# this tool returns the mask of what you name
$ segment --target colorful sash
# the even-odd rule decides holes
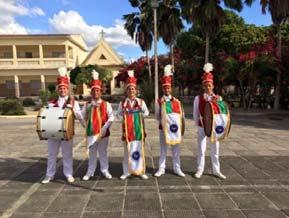
[[[97,140],[101,139],[101,132],[102,122],[101,115],[101,111],[99,106],[94,106],[90,104],[91,105],[87,105],[86,113],[87,117],[86,134],[87,147],[89,147],[94,144]]]
[[[229,132],[230,126],[230,116],[229,112],[228,107],[224,101],[222,100],[216,100],[218,101],[214,101],[210,102],[212,107],[213,113],[212,131],[211,140],[212,142],[224,139],[226,138]]]
[[[141,108],[140,106],[132,108],[124,108],[124,121],[125,139],[127,143],[128,155],[128,169],[130,174],[137,175],[141,175],[145,173],[145,167],[144,144],[144,126]]]
[[[173,145],[180,144],[182,140],[182,118],[183,114],[180,101],[178,101],[178,100],[174,98],[170,101],[162,101],[161,106],[161,122],[164,133],[165,139],[165,143],[169,145]]]

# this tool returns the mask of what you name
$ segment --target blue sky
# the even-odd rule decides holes
[[[130,13],[134,10],[127,0],[0,0],[0,34],[11,34],[60,33],[78,33],[82,34],[90,50],[95,44],[99,37],[99,33],[103,28],[107,40],[125,60],[136,59],[144,54],[127,35],[123,28],[122,15]],[[239,15],[243,17],[247,23],[267,26],[271,24],[271,19],[269,14],[265,15],[261,14],[261,8],[258,0],[250,7],[245,7]],[[160,41],[158,44],[159,53],[168,53],[168,48]]]

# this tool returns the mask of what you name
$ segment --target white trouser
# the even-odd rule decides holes
[[[205,164],[205,154],[207,142],[211,145],[211,158],[213,173],[218,173],[220,172],[219,153],[219,141],[214,142],[216,143],[211,143],[209,138],[205,136],[204,129],[205,128],[199,127],[198,128],[198,154],[197,165],[198,163],[197,170],[201,172],[205,171],[204,170]]]
[[[166,165],[167,148],[168,146],[171,147],[172,157],[173,165],[173,169],[175,172],[179,170],[180,170],[180,145],[178,144],[171,146],[173,145],[167,145],[165,142],[165,138],[164,133],[161,129],[159,132],[160,138],[160,151],[159,166],[159,170],[164,171],[165,171]]]
[[[61,147],[63,164],[63,172],[66,177],[74,175],[73,174],[73,168],[72,149],[73,141],[72,139],[68,141],[55,139],[48,139],[48,152],[47,169],[46,176],[52,177],[55,175],[56,171],[56,164],[57,156],[59,152],[59,148]]]
[[[100,167],[101,172],[104,173],[108,172],[109,165],[108,163],[107,146],[109,141],[109,137],[104,137],[106,138],[103,138],[99,141],[94,143],[94,144],[89,147],[89,155],[88,166],[87,175],[92,176],[93,176],[97,166],[97,151],[99,155]]]
[[[122,166],[123,164],[123,174],[125,175],[129,174],[128,169],[128,150],[127,143],[125,142],[123,142],[124,152],[123,161]]]

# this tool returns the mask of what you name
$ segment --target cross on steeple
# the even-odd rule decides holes
[[[104,33],[103,28],[100,33],[101,40],[102,39],[104,39]]]

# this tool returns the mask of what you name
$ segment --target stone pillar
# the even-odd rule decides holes
[[[44,91],[46,87],[45,86],[45,76],[43,75],[41,75],[41,90],[43,90]]]
[[[17,75],[14,75],[15,89],[15,97],[19,98],[20,96],[19,80],[19,79]]]
[[[67,42],[65,45],[65,60],[66,68],[69,68],[69,48]]]
[[[39,48],[39,64],[42,65],[44,64],[43,55],[43,47],[40,43]]]
[[[13,55],[13,65],[16,65],[17,63],[17,54],[16,45],[12,45]]]

